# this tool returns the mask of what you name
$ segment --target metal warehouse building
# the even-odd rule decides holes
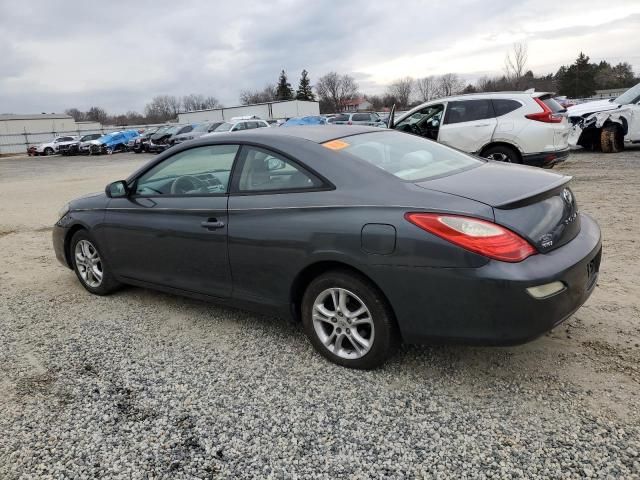
[[[229,120],[234,117],[254,115],[264,120],[279,119],[284,119],[301,116],[319,115],[319,102],[293,100],[291,101],[277,101],[258,104],[247,105],[224,108],[201,110],[190,112],[179,113],[178,117],[179,123],[192,123],[210,121],[222,121]]]
[[[87,131],[101,131],[102,125],[97,122],[75,122],[71,116],[64,114],[0,114],[0,154],[12,154],[25,152],[28,145],[48,141],[59,135],[79,135]]]
[[[76,124],[74,120],[71,116],[64,114],[0,114],[0,134],[21,134],[26,132],[30,133],[71,131],[76,129]]]

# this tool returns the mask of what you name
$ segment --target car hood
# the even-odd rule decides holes
[[[501,207],[536,195],[557,187],[568,182],[572,177],[552,173],[538,168],[488,161],[478,167],[448,176],[415,183],[421,187],[427,189],[455,195],[477,201],[495,207]]]
[[[597,100],[599,101],[594,101],[576,105],[568,108],[567,111],[569,117],[573,117],[582,116],[586,114],[617,109],[620,105],[618,103],[612,102],[608,100]]]
[[[87,194],[77,198],[69,202],[70,209],[74,210],[92,208],[104,208],[107,202],[108,198],[104,192],[95,192],[93,193]]]

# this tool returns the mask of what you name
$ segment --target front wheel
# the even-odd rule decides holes
[[[44,151],[44,155],[49,156],[54,154],[54,150],[50,147],[46,147]]]
[[[505,145],[499,145],[488,148],[481,155],[486,158],[491,160],[504,162],[509,163],[522,163],[521,157],[517,151],[513,148],[509,147]]]
[[[346,367],[360,369],[372,369],[382,365],[395,351],[401,341],[393,313],[379,290],[364,277],[350,272],[337,270],[328,272],[313,280],[305,292],[302,303],[302,321],[306,334],[317,351],[332,362]]]
[[[624,148],[624,136],[620,127],[616,125],[606,125],[601,129],[600,138],[602,153],[616,153],[622,151]]]
[[[102,295],[106,295],[116,290],[121,285],[115,279],[97,246],[95,241],[86,230],[79,230],[72,238],[70,248],[71,257],[74,270],[83,287],[93,294]]]

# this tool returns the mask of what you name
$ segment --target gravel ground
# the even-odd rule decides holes
[[[640,478],[640,267],[637,238],[640,227],[640,149],[612,155],[577,152],[558,171],[575,176],[573,187],[582,210],[594,214],[604,231],[604,255],[598,288],[588,303],[563,325],[534,343],[512,348],[444,347],[405,347],[385,368],[371,372],[352,371],[329,364],[313,351],[298,325],[143,289],[128,288],[110,297],[93,297],[80,286],[72,272],[55,263],[49,228],[66,199],[103,188],[107,181],[123,177],[149,157],[124,154],[97,158],[26,158],[0,160],[0,478],[371,478]]]

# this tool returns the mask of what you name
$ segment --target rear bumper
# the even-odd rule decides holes
[[[546,168],[550,168],[559,163],[563,162],[568,158],[570,150],[569,147],[555,151],[534,153],[530,154],[522,154],[523,164]]]
[[[581,215],[582,230],[570,243],[545,254],[538,254],[518,263],[491,261],[479,268],[461,269],[453,268],[381,267],[375,268],[374,279],[386,294],[396,315],[403,339],[407,343],[466,343],[492,345],[504,345],[524,343],[545,333],[569,317],[588,299],[596,285],[601,253],[601,238],[599,226],[589,216]],[[527,292],[527,288],[547,284],[556,281],[562,281],[566,289],[545,299],[536,299]]]

